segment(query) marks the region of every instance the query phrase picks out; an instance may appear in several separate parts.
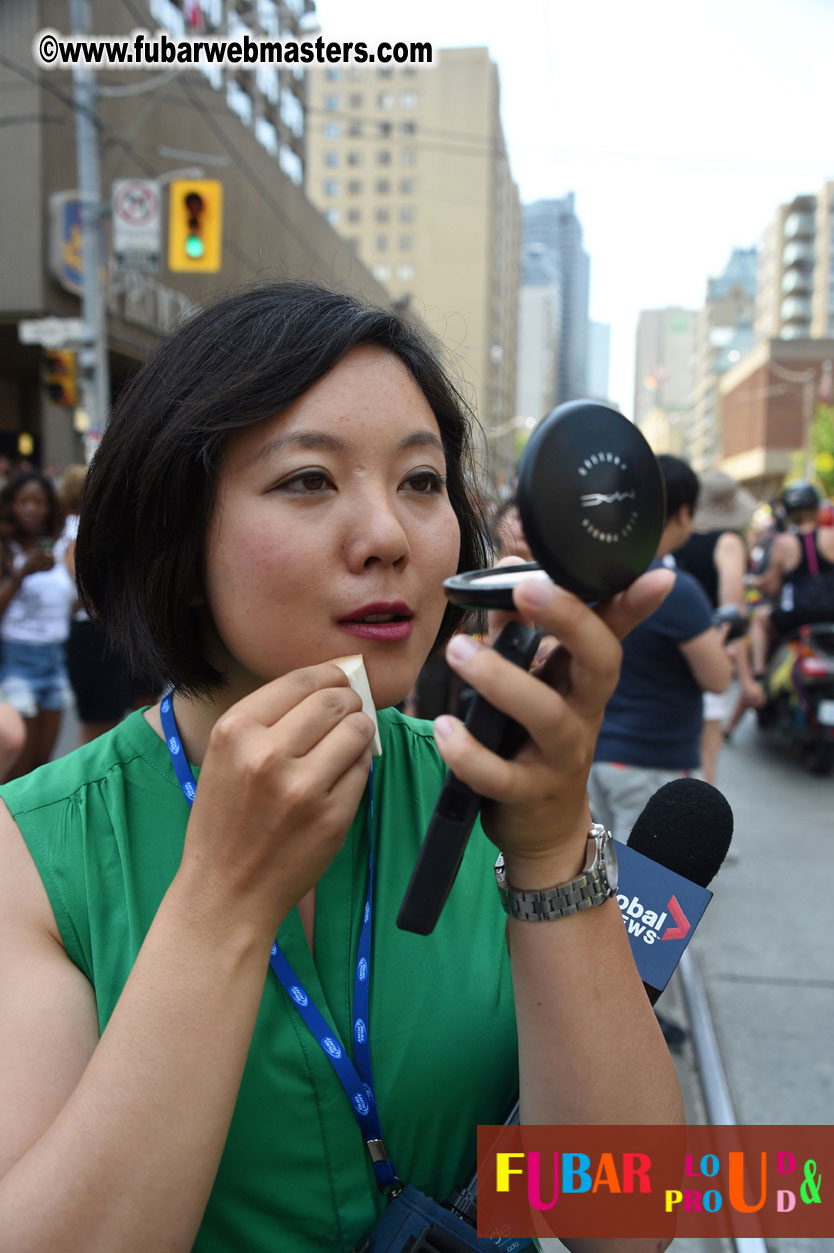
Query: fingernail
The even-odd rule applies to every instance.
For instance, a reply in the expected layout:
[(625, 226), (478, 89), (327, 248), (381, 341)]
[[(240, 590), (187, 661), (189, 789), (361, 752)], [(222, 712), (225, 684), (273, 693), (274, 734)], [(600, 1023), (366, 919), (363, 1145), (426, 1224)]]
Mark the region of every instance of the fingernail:
[(444, 714), (435, 719), (433, 724), (435, 737), (439, 739), (444, 739), (451, 735), (454, 728), (454, 723), (452, 719)]
[(553, 583), (537, 578), (531, 578), (521, 584), (523, 600), (529, 605), (537, 608), (542, 607), (550, 602), (553, 592)]
[(466, 661), (476, 653), (480, 647), (476, 641), (470, 636), (466, 635), (455, 635), (450, 641), (448, 647), (448, 653), (455, 660), (462, 662)]

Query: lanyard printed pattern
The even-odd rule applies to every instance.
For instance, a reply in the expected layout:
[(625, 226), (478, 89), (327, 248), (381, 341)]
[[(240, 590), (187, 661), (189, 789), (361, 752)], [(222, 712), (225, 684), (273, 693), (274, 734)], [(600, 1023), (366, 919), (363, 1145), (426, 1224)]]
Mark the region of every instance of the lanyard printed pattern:
[[(382, 1141), (372, 1076), (369, 1037), (369, 998), (371, 963), (373, 884), (373, 760), (369, 780), (369, 860), (368, 885), (358, 949), (354, 991), (354, 1065), (333, 1028), (329, 1025), (296, 975), (277, 942), (273, 944), (269, 961), (273, 971), (332, 1066), (344, 1089), (358, 1123), (370, 1155), (380, 1190), (388, 1196), (396, 1196), (402, 1187)], [(160, 708), (162, 726), (174, 772), (190, 807), (196, 794), (196, 784), (185, 755), (172, 708), (172, 692), (163, 699)]]

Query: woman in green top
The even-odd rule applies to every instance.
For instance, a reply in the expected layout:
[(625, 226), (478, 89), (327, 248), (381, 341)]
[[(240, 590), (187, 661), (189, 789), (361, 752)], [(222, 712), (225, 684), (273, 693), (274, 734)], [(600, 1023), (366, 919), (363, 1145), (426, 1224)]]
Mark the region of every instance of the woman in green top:
[[(398, 933), (393, 920), (446, 766), (488, 798), (482, 821), (514, 887), (544, 889), (573, 879), (583, 867), (589, 824), (585, 785), (601, 713), (618, 676), (619, 638), (663, 599), (670, 576), (658, 570), (594, 613), (562, 590), (524, 583), (515, 594), (518, 615), (561, 638), (563, 649), (538, 677), (526, 676), (487, 648), (455, 636), (446, 653), (460, 677), (525, 726), (531, 739), (510, 762), (477, 745), (455, 718), (417, 724), (388, 709), (404, 698), (432, 645), (450, 639), (459, 619), (443, 598), (442, 579), (485, 562), (464, 409), (431, 350), (408, 322), (309, 284), (256, 287), (197, 314), (159, 347), (122, 395), (90, 472), (77, 547), (78, 581), (88, 606), (149, 682), (172, 687), (177, 736), (169, 753), (158, 704), (96, 742), (4, 789), (0, 841), (0, 1227), (9, 1250), (240, 1250), (351, 1249), (386, 1206), (343, 1087), (268, 966), (275, 936), (303, 986), (288, 989), (298, 1004), (308, 991), (325, 1016), (330, 1053), (351, 1036), (369, 860), (369, 777), (373, 724), (333, 658), (361, 651), (380, 718), (383, 753), (374, 772), (374, 895), (369, 1032), (380, 1128), (400, 1176), (443, 1199), (473, 1158), (475, 1124), (499, 1120), (519, 1079), (523, 1120), (539, 1123), (677, 1122), (682, 1114), (674, 1070), (635, 968), (615, 900), (554, 924), (506, 920), (491, 882), (489, 844), (477, 831), (440, 924), (429, 938)], [(175, 773), (184, 756), (199, 779), (190, 811)]]

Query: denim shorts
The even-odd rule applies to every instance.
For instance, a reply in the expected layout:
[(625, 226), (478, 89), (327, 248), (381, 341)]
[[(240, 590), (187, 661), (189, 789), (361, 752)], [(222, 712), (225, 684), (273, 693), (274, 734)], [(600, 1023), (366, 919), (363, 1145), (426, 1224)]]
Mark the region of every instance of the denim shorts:
[(2, 662), (0, 666), (0, 684), (5, 698), (23, 718), (34, 718), (39, 710), (54, 711), (65, 709), (69, 698), (69, 686), (66, 669), (64, 643), (44, 644), (5, 640), (2, 643)]

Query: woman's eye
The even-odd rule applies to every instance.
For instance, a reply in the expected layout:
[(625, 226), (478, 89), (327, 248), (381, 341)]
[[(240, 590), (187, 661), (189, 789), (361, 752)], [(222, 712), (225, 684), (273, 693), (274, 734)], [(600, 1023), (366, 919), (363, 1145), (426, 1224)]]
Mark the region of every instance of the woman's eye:
[(433, 471), (426, 470), (418, 472), (410, 476), (407, 480), (408, 485), (419, 494), (436, 494), (442, 492), (446, 482), (445, 478)]
[(327, 475), (320, 471), (311, 470), (302, 473), (282, 482), (278, 487), (304, 494), (316, 494), (331, 484)]

